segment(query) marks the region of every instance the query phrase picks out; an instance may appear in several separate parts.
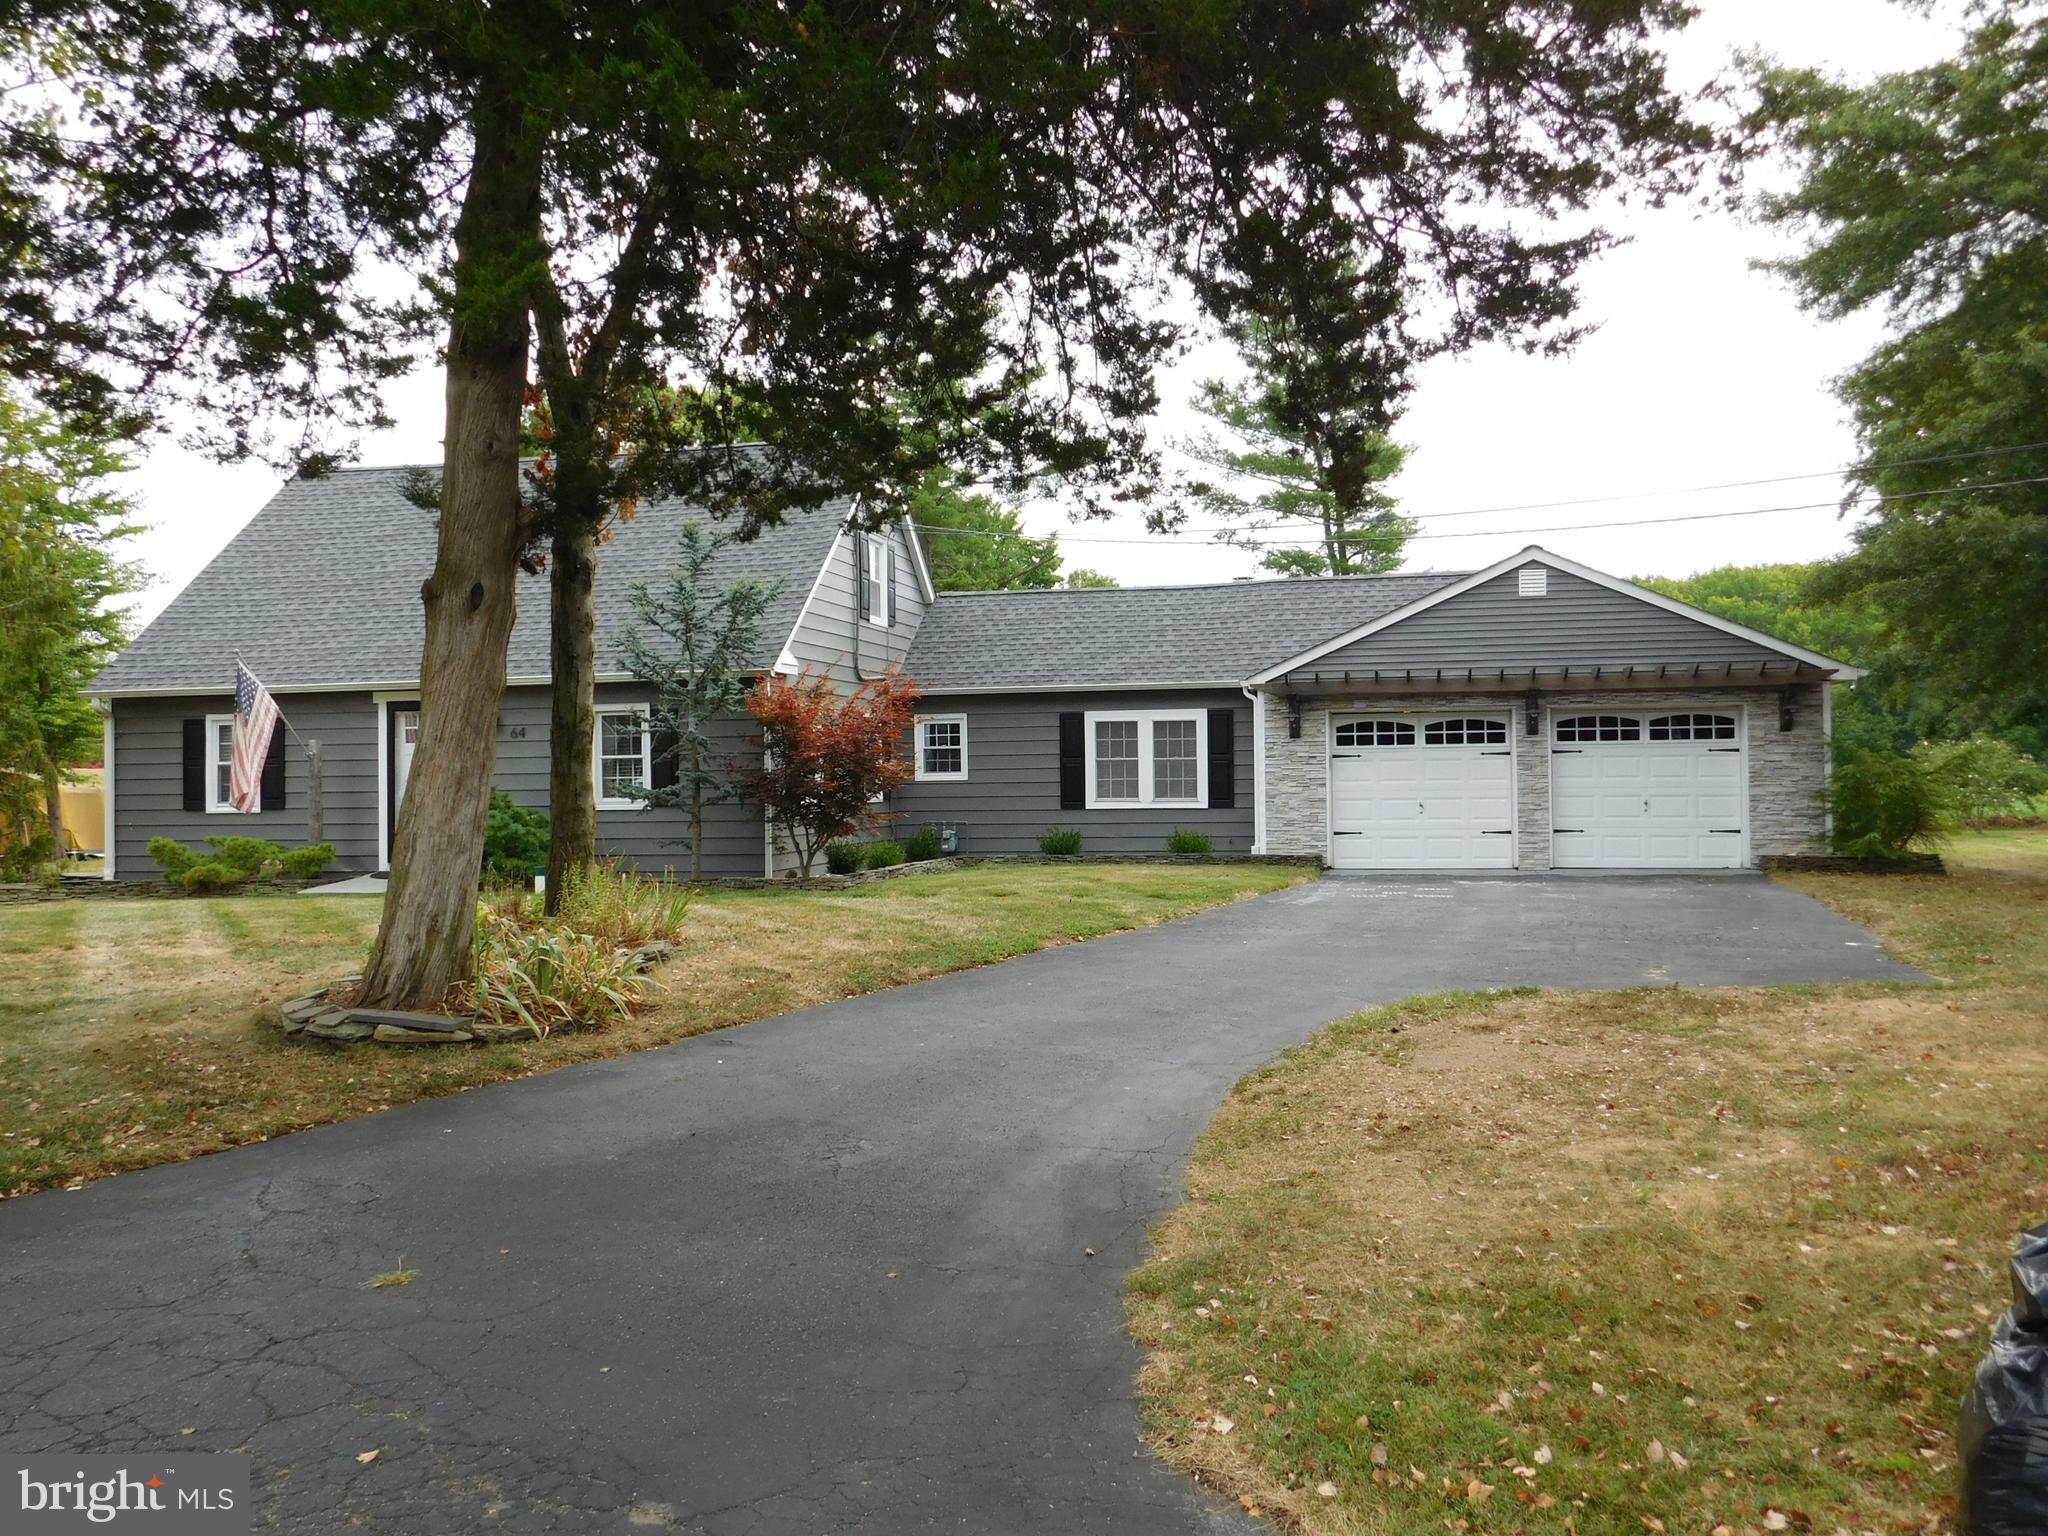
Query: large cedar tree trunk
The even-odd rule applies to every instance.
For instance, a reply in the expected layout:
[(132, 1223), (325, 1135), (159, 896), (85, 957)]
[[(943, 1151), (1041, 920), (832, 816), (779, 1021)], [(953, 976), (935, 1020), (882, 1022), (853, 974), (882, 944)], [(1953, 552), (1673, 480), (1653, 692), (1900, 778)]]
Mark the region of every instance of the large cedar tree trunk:
[(595, 594), (596, 541), (593, 526), (581, 518), (570, 518), (557, 530), (551, 542), (550, 614), (551, 618), (550, 836), (544, 909), (551, 914), (557, 911), (569, 874), (594, 863), (596, 842), (596, 790), (594, 770)]
[(392, 850), (390, 885), (361, 997), (370, 1006), (436, 1008), (468, 971), (484, 837), (520, 555), (526, 535), (519, 480), (520, 421), (530, 335), (523, 287), (508, 279), (537, 248), (540, 166), (522, 111), (502, 103), (477, 108), (475, 161), (457, 227), (447, 369), (443, 480), (435, 568), (422, 590), (425, 614), (420, 733)]

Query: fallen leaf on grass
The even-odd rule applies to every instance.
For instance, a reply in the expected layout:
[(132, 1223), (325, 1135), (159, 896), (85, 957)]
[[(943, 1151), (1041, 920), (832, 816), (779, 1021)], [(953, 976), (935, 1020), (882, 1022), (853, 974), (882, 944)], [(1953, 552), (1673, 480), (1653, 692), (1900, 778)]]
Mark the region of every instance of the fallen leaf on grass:
[(1549, 1465), (1553, 1458), (1553, 1453), (1550, 1447), (1546, 1444), (1538, 1447), (1531, 1458), (1539, 1466)]
[(1315, 1491), (1321, 1498), (1335, 1498), (1339, 1492), (1338, 1486), (1333, 1481), (1325, 1481), (1318, 1484)]
[(1779, 1510), (1772, 1508), (1765, 1510), (1763, 1518), (1763, 1525), (1766, 1530), (1777, 1532), (1789, 1529), (1790, 1523), (1787, 1517)]

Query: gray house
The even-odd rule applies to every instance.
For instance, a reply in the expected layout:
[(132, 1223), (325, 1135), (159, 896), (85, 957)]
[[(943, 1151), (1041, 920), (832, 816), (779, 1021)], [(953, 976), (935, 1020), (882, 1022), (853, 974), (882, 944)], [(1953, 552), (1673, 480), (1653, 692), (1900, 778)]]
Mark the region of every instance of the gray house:
[[(1031, 852), (1048, 827), (1078, 828), (1090, 852), (1160, 852), (1174, 828), (1203, 830), (1219, 850), (1314, 855), (1335, 867), (1368, 869), (1729, 868), (1822, 846), (1832, 686), (1858, 670), (1533, 547), (1481, 571), (1164, 587), (936, 594), (915, 528), (860, 532), (843, 502), (799, 518), (721, 556), (729, 570), (781, 581), (756, 665), (762, 673), (826, 672), (846, 689), (899, 663), (924, 690), (912, 741), (915, 778), (890, 798), (901, 825), (949, 825), (967, 852)], [(318, 828), (350, 872), (384, 868), (419, 724), (420, 584), (433, 563), (433, 519), (402, 495), (407, 470), (366, 468), (290, 483), (95, 683), (106, 717), (109, 878), (152, 878), (148, 839), (239, 831), (294, 843)], [(683, 813), (645, 808), (631, 794), (668, 770), (645, 723), (650, 700), (613, 661), (630, 585), (665, 578), (685, 506), (655, 503), (618, 528), (599, 559), (599, 730), (593, 759), (601, 848), (650, 869), (688, 864)], [(497, 782), (523, 804), (546, 806), (547, 608), (544, 577), (523, 588), (497, 733)], [(258, 813), (242, 817), (226, 801), (232, 675), (238, 652), (276, 695), (296, 738), (278, 737)], [(704, 864), (719, 875), (777, 875), (792, 866), (755, 805), (728, 802), (711, 815)], [(745, 719), (725, 730), (734, 761), (759, 750)]]

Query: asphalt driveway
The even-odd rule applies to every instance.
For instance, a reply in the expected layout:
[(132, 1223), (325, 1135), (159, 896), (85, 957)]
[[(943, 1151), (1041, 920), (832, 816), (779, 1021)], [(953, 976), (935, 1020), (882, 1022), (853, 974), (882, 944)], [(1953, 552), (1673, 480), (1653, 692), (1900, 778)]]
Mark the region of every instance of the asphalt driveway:
[[(248, 1450), (259, 1520), (290, 1531), (744, 1533), (1238, 1530), (1240, 1517), (1157, 1466), (1139, 1443), (1120, 1291), (1152, 1220), (1176, 1199), (1182, 1159), (1231, 1080), (1337, 1015), (1421, 991), (1517, 984), (1590, 987), (1910, 978), (1865, 933), (1793, 891), (1756, 878), (1351, 879), (1324, 881), (1183, 920), (174, 1166), (0, 1205), (0, 1442), (8, 1451)], [(402, 1263), (419, 1277), (403, 1289), (364, 1286)]]

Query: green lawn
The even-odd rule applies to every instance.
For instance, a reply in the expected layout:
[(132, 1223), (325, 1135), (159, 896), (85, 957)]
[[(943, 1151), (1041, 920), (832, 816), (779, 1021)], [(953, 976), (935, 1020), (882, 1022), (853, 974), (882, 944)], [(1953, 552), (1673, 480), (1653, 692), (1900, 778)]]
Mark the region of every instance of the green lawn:
[(1172, 1463), (1307, 1532), (1738, 1536), (1769, 1531), (1941, 1533), (1955, 1529), (1955, 1413), (2006, 1293), (2004, 1262), (2014, 1238), (2048, 1209), (2048, 834), (2030, 829), (1965, 837), (1950, 852), (1954, 878), (1801, 875), (1789, 882), (1875, 929), (1946, 986), (1637, 991), (1436, 998), (1354, 1016), (1239, 1085), (1195, 1149), (1186, 1204), (1163, 1221), (1131, 1289), (1130, 1322), (1149, 1352), (1141, 1388), (1153, 1442)]
[(270, 895), (201, 899), (79, 900), (0, 910), (0, 1195), (11, 1194), (167, 1161), (577, 1061), (620, 1054), (708, 1030), (1177, 916), (1310, 878), (1306, 868), (1264, 865), (992, 865), (879, 881), (840, 891), (712, 890), (695, 898), (678, 960), (664, 970), (653, 1006), (603, 1031), (569, 1033), (518, 1046), (338, 1049), (284, 1041), (267, 1006), (359, 968), (376, 923), (380, 899)]

